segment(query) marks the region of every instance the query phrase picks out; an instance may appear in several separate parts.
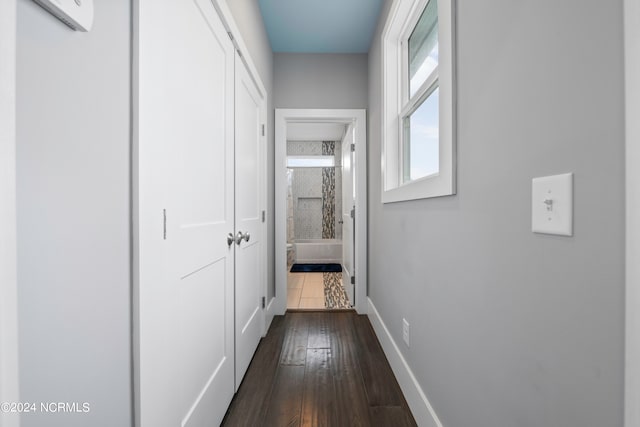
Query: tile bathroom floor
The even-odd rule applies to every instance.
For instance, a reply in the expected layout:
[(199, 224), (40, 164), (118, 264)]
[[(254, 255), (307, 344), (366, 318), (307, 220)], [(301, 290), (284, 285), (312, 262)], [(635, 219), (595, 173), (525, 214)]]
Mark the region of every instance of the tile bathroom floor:
[(287, 308), (294, 309), (325, 309), (325, 297), (323, 273), (293, 273), (289, 272), (287, 282), (288, 286), (287, 293)]

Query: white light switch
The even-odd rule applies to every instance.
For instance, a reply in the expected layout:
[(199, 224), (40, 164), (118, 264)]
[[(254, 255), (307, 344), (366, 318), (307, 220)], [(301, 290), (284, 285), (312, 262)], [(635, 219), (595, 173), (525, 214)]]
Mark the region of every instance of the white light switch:
[(568, 173), (559, 175), (536, 178), (532, 179), (532, 231), (536, 233), (552, 234), (556, 235), (573, 236), (573, 173)]

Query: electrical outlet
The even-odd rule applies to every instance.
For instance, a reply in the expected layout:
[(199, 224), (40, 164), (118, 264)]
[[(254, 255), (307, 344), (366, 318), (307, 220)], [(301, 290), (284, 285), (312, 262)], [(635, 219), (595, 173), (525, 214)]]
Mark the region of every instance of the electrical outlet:
[(403, 339), (408, 348), (410, 345), (410, 327), (409, 322), (405, 319), (403, 317), (403, 331), (402, 329), (403, 335)]

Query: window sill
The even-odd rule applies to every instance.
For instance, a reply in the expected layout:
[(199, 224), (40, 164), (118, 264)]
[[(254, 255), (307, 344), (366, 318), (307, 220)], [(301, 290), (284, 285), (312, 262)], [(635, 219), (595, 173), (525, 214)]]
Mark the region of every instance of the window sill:
[(400, 186), (382, 191), (382, 204), (391, 203), (453, 195), (455, 194), (455, 185), (453, 178), (448, 180), (441, 175), (435, 175), (406, 183)]

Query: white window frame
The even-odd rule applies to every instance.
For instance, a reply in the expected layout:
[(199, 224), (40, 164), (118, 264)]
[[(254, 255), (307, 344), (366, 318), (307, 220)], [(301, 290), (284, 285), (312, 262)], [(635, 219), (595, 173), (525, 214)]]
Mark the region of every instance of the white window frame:
[(382, 101), (383, 109), (382, 132), (382, 202), (386, 203), (451, 195), (456, 193), (455, 104), (455, 43), (454, 0), (438, 0), (438, 29), (439, 59), (436, 73), (439, 87), (439, 173), (403, 183), (402, 175), (403, 149), (403, 117), (419, 106), (422, 101), (416, 102), (431, 87), (427, 80), (413, 98), (413, 102), (409, 101), (408, 60), (407, 42), (429, 0), (394, 0), (382, 35), (382, 63), (383, 79)]

